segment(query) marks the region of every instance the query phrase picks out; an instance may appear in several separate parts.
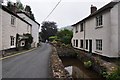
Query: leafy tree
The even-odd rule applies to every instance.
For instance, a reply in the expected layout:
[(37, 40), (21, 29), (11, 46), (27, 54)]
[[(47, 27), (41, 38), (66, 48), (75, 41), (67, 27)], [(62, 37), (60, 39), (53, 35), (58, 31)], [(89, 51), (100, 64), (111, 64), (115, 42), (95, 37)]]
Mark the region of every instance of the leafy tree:
[(25, 10), (26, 13), (27, 11), (28, 16), (32, 18), (34, 21), (35, 19), (34, 14), (33, 14), (30, 6), (28, 5), (26, 5)]
[(16, 2), (16, 6), (18, 10), (19, 11), (24, 10), (24, 8), (23, 4), (19, 1)]
[(44, 23), (43, 21), (41, 28), (42, 28), (41, 31), (41, 36), (43, 40), (44, 41), (48, 40), (49, 42), (49, 37), (51, 36), (55, 36), (57, 33), (57, 26), (55, 22), (53, 22), (45, 21)]
[(31, 8), (28, 4), (27, 6), (26, 4), (25, 11), (30, 13), (31, 14), (32, 13)]
[[(23, 4), (19, 1), (18, 1), (15, 3), (14, 3), (10, 1), (8, 1), (7, 4), (7, 8), (12, 11), (14, 12), (15, 10), (15, 12), (24, 10), (24, 8)], [(15, 9), (15, 7), (16, 7), (16, 8)]]
[(66, 29), (59, 31), (57, 34), (58, 39), (62, 40), (60, 41), (66, 44), (70, 44), (71, 43), (72, 35), (73, 37), (73, 32), (67, 29)]

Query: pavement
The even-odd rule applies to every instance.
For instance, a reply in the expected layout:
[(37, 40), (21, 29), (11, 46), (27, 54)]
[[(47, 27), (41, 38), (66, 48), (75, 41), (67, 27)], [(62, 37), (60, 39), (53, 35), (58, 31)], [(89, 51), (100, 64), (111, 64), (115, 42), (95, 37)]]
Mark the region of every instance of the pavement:
[(2, 78), (48, 78), (49, 76), (49, 64), (50, 54), (52, 50), (51, 46), (49, 44), (43, 43), (42, 43), (41, 47), (37, 48), (36, 49), (29, 52), (24, 53), (24, 54), (12, 57), (2, 60)]

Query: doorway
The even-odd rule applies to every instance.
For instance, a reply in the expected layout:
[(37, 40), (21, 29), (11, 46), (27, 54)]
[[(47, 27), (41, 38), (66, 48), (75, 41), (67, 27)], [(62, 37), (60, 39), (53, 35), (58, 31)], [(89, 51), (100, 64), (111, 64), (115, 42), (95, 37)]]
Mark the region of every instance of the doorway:
[(89, 40), (89, 53), (92, 53), (92, 40)]

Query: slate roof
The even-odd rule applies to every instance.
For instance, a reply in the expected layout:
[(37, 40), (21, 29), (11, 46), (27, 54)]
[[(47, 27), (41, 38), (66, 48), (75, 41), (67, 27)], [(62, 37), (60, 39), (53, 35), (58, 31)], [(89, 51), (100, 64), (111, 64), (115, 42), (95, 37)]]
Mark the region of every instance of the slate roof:
[(91, 14), (87, 17), (80, 21), (72, 25), (73, 26), (74, 26), (90, 18), (104, 11), (112, 8), (113, 6), (114, 8), (114, 4), (115, 5), (119, 2), (111, 2), (109, 3), (98, 10)]
[(28, 17), (33, 21), (39, 25), (40, 27), (40, 24), (36, 21), (30, 17), (24, 12), (21, 11), (16, 13), (22, 13)]
[(2, 10), (3, 10), (7, 12), (12, 15), (13, 15), (21, 20), (26, 23), (32, 26), (32, 25), (20, 17), (19, 16), (8, 9), (6, 8), (7, 7), (2, 5)]

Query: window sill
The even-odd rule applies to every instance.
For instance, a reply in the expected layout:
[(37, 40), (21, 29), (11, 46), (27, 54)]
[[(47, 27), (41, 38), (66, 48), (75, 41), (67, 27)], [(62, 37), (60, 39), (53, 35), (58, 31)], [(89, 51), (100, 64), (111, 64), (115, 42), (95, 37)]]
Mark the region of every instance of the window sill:
[(14, 27), (16, 26), (11, 24), (12, 27)]
[(96, 51), (94, 52), (102, 54), (102, 51)]
[(81, 31), (79, 32), (83, 32), (85, 31)]
[(15, 48), (15, 46), (11, 46), (10, 48)]
[(103, 28), (102, 24), (101, 26), (96, 26), (95, 30), (96, 29)]

